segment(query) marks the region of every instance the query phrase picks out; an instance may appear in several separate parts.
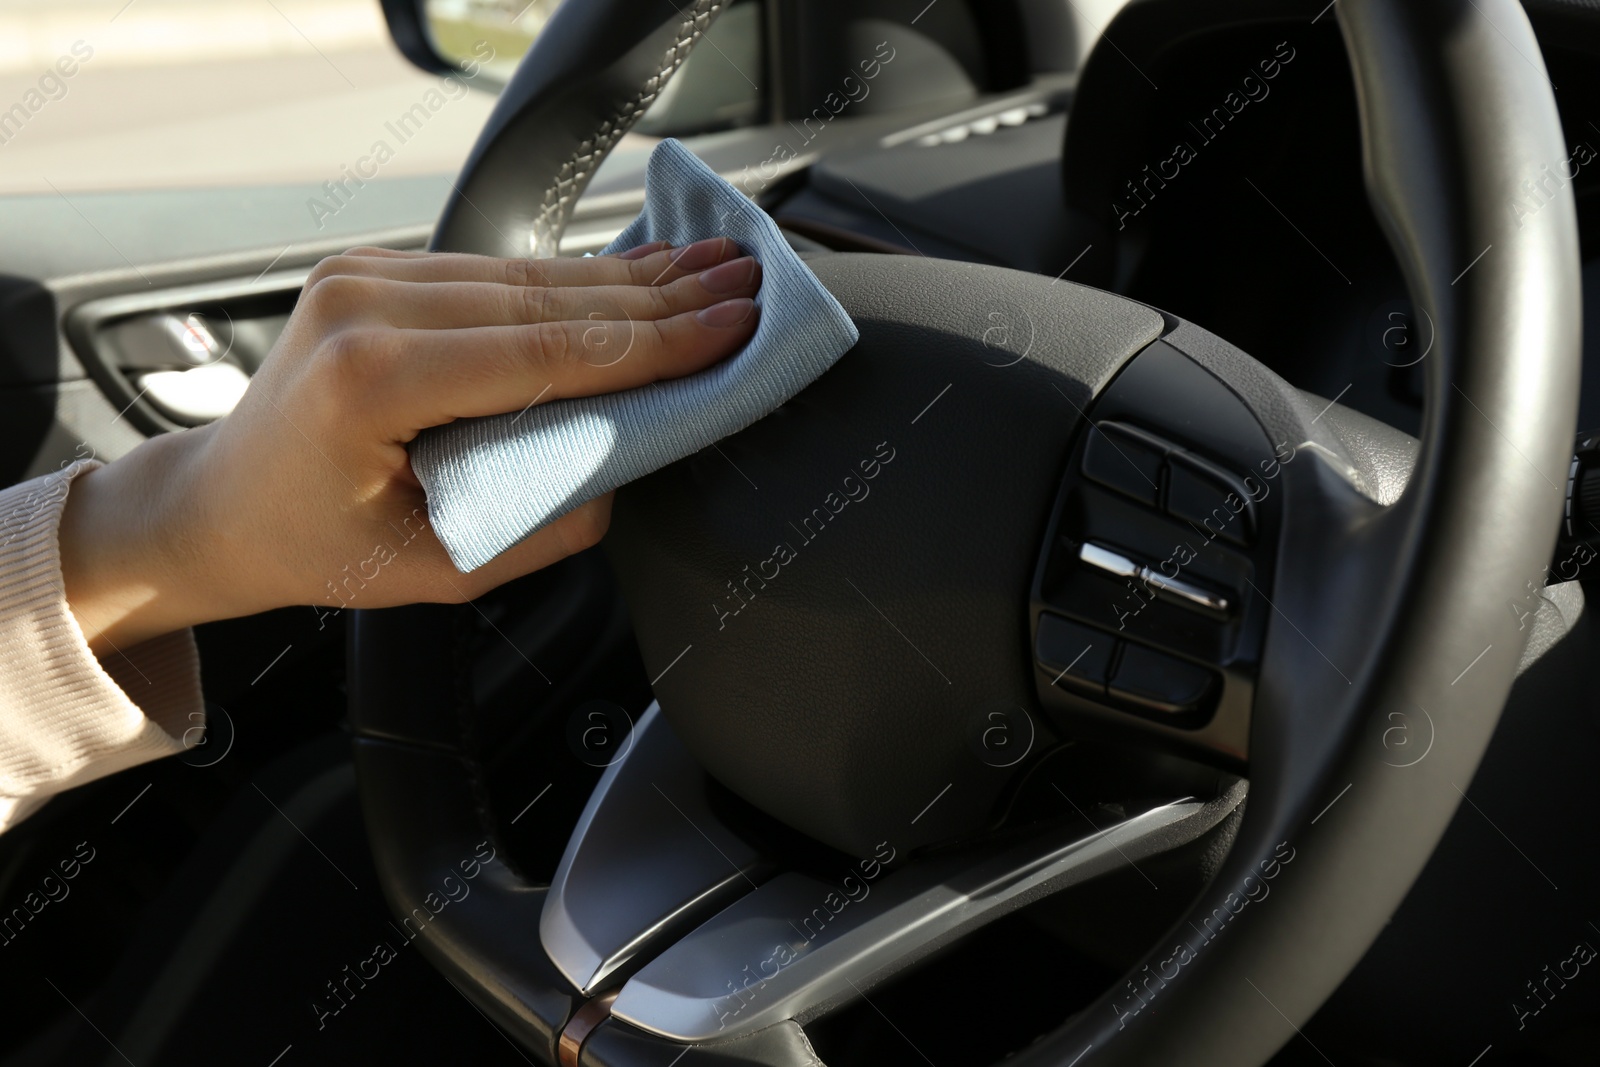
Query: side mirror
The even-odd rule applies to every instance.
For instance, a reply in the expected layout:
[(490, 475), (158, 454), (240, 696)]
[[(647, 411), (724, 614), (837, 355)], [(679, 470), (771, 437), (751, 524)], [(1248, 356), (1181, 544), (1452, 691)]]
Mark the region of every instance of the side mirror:
[[(382, 11), (397, 47), (410, 62), (429, 73), (458, 76), (475, 88), (496, 93), (504, 86), (562, 0), (381, 0)], [(689, 136), (764, 122), (769, 108), (766, 18), (763, 0), (737, 0), (708, 30), (704, 47), (695, 49), (633, 131), (652, 137)]]

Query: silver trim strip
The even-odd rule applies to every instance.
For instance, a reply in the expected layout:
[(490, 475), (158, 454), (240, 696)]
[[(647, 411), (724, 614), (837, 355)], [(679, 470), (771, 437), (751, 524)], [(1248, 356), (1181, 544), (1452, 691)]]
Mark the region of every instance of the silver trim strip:
[(625, 984), (611, 1010), (614, 1018), (680, 1043), (733, 1038), (791, 1018), (803, 1023), (861, 995), (862, 991), (956, 938), (1045, 895), (1183, 844), (1215, 825), (1214, 810), (1202, 816), (1203, 803), (1185, 797), (1088, 835), (1037, 839), (977, 861), (970, 855), (931, 858), (873, 881), (854, 875), (835, 886), (798, 873), (785, 873), (739, 899), (645, 966)]
[(1141, 566), (1124, 556), (1098, 545), (1086, 542), (1080, 546), (1079, 558), (1085, 564), (1118, 577), (1138, 579), (1152, 588), (1166, 600), (1223, 618), (1228, 616), (1232, 605), (1226, 597), (1179, 578), (1167, 576), (1148, 566)]
[(705, 775), (674, 735), (654, 702), (632, 730), (630, 749), (604, 772), (575, 827), (544, 902), (539, 929), (541, 943), (555, 967), (586, 996), (592, 994), (656, 940), (681, 934), (757, 883), (764, 863), (755, 849), (728, 829), (708, 806)]

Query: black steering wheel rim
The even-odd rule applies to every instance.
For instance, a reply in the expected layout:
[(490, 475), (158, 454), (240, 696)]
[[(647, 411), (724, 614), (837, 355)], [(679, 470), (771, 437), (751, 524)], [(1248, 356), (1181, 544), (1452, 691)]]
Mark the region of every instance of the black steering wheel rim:
[[(1383, 508), (1345, 486), (1327, 463), (1306, 464), (1287, 482), (1285, 545), (1327, 571), (1299, 573), (1282, 557), (1251, 740), (1251, 801), (1232, 852), (1183, 922), (1224, 914), (1227, 931), (1182, 954), (1175, 932), (1100, 1000), (1017, 1058), (1034, 1064), (1150, 1062), (1262, 1063), (1311, 1016), (1365, 952), (1420, 871), (1460, 800), (1503, 708), (1525, 637), (1512, 605), (1543, 572), (1560, 512), (1560, 483), (1574, 429), (1579, 327), (1577, 225), (1567, 190), (1521, 229), (1504, 206), (1523, 177), (1564, 154), (1553, 100), (1527, 20), (1513, 0), (1341, 0), (1336, 11), (1352, 65), (1360, 108), (1367, 192), (1414, 296), (1436, 329), (1423, 434), (1405, 493)], [(435, 248), (514, 255), (549, 246), (597, 163), (724, 4), (705, 0), (663, 22), (655, 4), (617, 0), (562, 8), (504, 94), (465, 169), (435, 237)], [(490, 831), (478, 773), (464, 739), (471, 721), (458, 650), (436, 635), (455, 626), (456, 609), (422, 606), (356, 614), (351, 637), (351, 696), (363, 800), (387, 896), (403, 914)], [(538, 915), (543, 889), (493, 864), (474, 909), (445, 911), (422, 944), (432, 959), (503, 1025), (553, 1058), (557, 1032), (578, 1001), (539, 948)], [(1243, 398), (1270, 433), (1318, 441), (1284, 382), (1203, 331), (1182, 324), (1166, 338)], [(1437, 728), (1428, 760), (1397, 768), (1381, 740), (1391, 712), (1426, 708)], [(1293, 856), (1261, 905), (1241, 906), (1242, 887), (1289, 848)], [(1361, 625), (1327, 617), (1329, 588), (1360, 591)], [(1346, 690), (1335, 699), (1308, 684), (1339, 662)], [(530, 197), (523, 174), (554, 176), (542, 199)], [(1451, 682), (1481, 649), (1468, 690)], [(1335, 434), (1328, 451), (1349, 459), (1351, 448)]]

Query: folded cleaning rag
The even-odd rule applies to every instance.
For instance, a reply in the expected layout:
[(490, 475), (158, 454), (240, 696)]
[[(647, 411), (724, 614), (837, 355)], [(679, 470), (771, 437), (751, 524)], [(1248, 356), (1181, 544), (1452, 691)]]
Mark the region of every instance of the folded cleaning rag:
[(754, 336), (735, 357), (694, 375), (620, 393), (556, 401), (518, 413), (462, 420), (425, 431), (411, 445), (411, 464), (425, 490), (433, 529), (459, 570), (470, 572), (577, 506), (704, 448), (771, 413), (829, 368), (859, 337), (851, 319), (788, 244), (770, 217), (678, 142), (668, 138), (655, 147), (647, 165), (645, 209), (601, 254), (611, 254), (662, 239), (679, 247), (710, 236), (728, 236), (762, 265), (763, 281), (755, 300), (761, 314)]

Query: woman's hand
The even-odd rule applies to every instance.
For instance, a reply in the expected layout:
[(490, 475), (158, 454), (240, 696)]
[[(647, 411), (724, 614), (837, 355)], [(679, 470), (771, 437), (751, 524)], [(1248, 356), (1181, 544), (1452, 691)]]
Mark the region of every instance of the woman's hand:
[(470, 575), (457, 572), (427, 522), (426, 502), (404, 447), (422, 430), (460, 418), (512, 412), (553, 400), (622, 390), (697, 372), (738, 351), (755, 329), (759, 268), (729, 240), (719, 238), (674, 250), (655, 244), (619, 256), (536, 261), (362, 248), (323, 261), (313, 270), (288, 325), (234, 412), (215, 424), (150, 440), (122, 459), (79, 477), (68, 495), (59, 538), (67, 598), (97, 655), (193, 624), (297, 604), (376, 608), (420, 601), (458, 602), (594, 544), (608, 527), (610, 495), (576, 509)]

